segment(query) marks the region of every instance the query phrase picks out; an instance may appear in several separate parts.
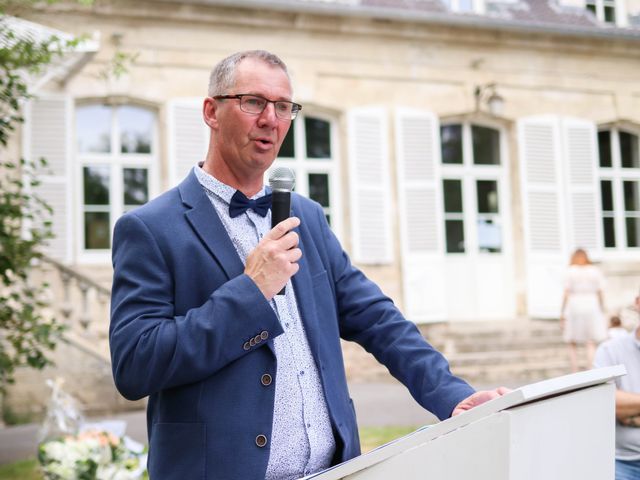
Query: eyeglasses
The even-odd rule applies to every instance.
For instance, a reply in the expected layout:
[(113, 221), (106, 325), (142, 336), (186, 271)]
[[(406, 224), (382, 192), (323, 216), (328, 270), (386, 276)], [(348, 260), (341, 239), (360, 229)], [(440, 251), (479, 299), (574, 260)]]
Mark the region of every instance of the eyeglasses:
[(217, 100), (222, 99), (239, 99), (239, 105), (241, 110), (246, 113), (257, 115), (261, 114), (265, 109), (268, 103), (273, 103), (275, 108), (275, 113), (278, 118), (285, 120), (291, 120), (295, 119), (299, 111), (303, 108), (301, 105), (293, 102), (280, 100), (278, 101), (269, 100), (261, 96), (248, 94), (238, 94), (236, 95), (218, 95), (211, 97)]

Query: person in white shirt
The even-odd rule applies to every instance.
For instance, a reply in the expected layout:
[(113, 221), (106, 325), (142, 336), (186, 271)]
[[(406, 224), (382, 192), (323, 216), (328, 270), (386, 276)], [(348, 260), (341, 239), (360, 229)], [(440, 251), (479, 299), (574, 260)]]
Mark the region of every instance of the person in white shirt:
[[(640, 479), (640, 322), (633, 331), (607, 341), (601, 344), (596, 351), (593, 367), (597, 368), (621, 364), (625, 366), (628, 374), (616, 379), (616, 444), (616, 480), (635, 480)], [(640, 296), (635, 299), (636, 307), (640, 308)]]

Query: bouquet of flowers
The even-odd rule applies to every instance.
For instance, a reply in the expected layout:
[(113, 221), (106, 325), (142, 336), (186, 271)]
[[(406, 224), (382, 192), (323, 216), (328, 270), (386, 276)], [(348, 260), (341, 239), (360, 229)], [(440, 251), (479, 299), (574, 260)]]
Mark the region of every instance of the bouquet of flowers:
[(139, 480), (146, 473), (146, 448), (123, 434), (127, 425), (121, 421), (108, 421), (97, 423), (87, 423), (79, 412), (76, 400), (62, 390), (62, 381), (47, 382), (52, 389), (52, 396), (47, 412), (47, 416), (40, 432), (40, 443), (38, 449), (38, 457), (45, 479), (50, 480)]
[(39, 445), (38, 457), (46, 480), (136, 480), (141, 478), (145, 470), (145, 460), (142, 445), (138, 446), (126, 437), (121, 438), (108, 431), (100, 430), (86, 430), (81, 433), (47, 441)]

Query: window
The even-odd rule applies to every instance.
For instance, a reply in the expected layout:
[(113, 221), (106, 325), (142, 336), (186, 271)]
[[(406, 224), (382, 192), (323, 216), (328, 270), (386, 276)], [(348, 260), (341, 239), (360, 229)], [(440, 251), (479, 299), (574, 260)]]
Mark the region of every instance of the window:
[(295, 191), (316, 201), (323, 207), (327, 220), (335, 232), (340, 223), (337, 219), (339, 191), (338, 178), (338, 167), (336, 159), (336, 148), (334, 144), (333, 124), (330, 119), (311, 116), (302, 114), (298, 116), (294, 121), (282, 145), (279, 153), (278, 164), (291, 168), (296, 174), (296, 182)]
[(445, 124), (440, 127), (443, 181), (442, 186), (443, 194), (445, 243), (447, 253), (464, 253), (472, 251), (491, 253), (500, 253), (503, 249), (502, 219), (501, 215), (500, 196), (502, 185), (502, 160), (499, 129), (473, 124)]
[(586, 0), (585, 4), (588, 11), (591, 11), (596, 17), (600, 21), (613, 24), (616, 24), (616, 0)]
[(599, 169), (603, 233), (603, 241), (605, 248), (621, 250), (640, 247), (640, 138), (637, 132), (617, 128), (602, 130), (598, 133)]
[(444, 0), (444, 2), (449, 9), (455, 12), (461, 12), (482, 13), (484, 6), (484, 0)]
[(95, 105), (79, 106), (76, 110), (76, 137), (78, 163), (80, 167), (80, 220), (82, 224), (80, 229), (82, 252), (107, 252), (111, 246), (111, 233), (114, 222), (123, 213), (147, 202), (150, 198), (151, 184), (155, 163), (155, 138), (156, 118), (154, 113), (147, 109), (130, 105), (117, 106)]

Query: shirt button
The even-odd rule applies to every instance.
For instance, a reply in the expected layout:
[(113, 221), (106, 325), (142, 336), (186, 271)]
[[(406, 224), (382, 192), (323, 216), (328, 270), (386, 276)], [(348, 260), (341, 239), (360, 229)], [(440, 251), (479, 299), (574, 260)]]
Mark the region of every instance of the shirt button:
[(263, 374), (261, 378), (261, 381), (262, 385), (267, 386), (269, 386), (272, 382), (272, 378), (270, 374)]
[(261, 434), (256, 437), (255, 442), (258, 447), (263, 448), (267, 443), (267, 437), (264, 435)]
[(304, 373), (304, 370), (302, 370), (299, 372), (301, 376), (304, 375), (305, 371)]

